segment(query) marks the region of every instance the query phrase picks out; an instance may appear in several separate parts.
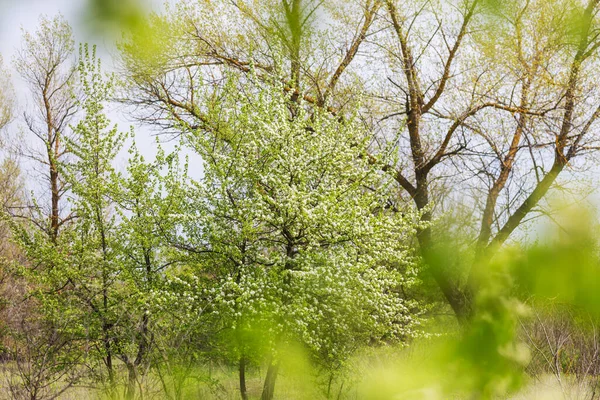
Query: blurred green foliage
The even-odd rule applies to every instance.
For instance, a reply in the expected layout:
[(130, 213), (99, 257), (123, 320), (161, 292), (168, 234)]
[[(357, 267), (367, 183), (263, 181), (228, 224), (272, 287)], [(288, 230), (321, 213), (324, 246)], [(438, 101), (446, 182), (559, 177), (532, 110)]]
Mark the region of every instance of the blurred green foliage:
[(93, 33), (105, 35), (113, 35), (118, 36), (124, 31), (131, 31), (139, 28), (146, 17), (147, 8), (148, 4), (144, 4), (144, 0), (89, 0), (87, 7), (83, 8), (83, 13), (82, 17), (88, 27)]

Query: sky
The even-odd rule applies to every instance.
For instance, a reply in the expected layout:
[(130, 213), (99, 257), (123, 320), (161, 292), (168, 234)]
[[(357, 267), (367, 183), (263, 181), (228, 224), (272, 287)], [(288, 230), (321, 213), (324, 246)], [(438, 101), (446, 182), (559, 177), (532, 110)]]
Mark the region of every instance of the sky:
[[(89, 28), (94, 24), (88, 12), (90, 0), (0, 0), (0, 53), (4, 61), (4, 65), (10, 72), (17, 101), (17, 113), (21, 114), (27, 107), (27, 88), (11, 64), (16, 50), (20, 47), (23, 30), (33, 32), (37, 29), (41, 15), (51, 18), (60, 13), (71, 25), (76, 43), (82, 43), (86, 42), (97, 46), (98, 53), (103, 61), (103, 68), (114, 69), (115, 65), (113, 57), (116, 53), (115, 40), (117, 36), (108, 34), (104, 35)], [(134, 125), (136, 129), (136, 145), (144, 154), (153, 154), (155, 150), (155, 138), (149, 128), (136, 125), (127, 115), (120, 111), (122, 107), (113, 106), (108, 109), (108, 117), (124, 131), (128, 130), (130, 125)], [(164, 8), (164, 0), (140, 0), (146, 12), (161, 12)], [(7, 129), (7, 133), (13, 138), (15, 133), (23, 130), (23, 123), (18, 117), (13, 122)], [(120, 164), (125, 164), (124, 160), (120, 160)], [(27, 141), (27, 134), (22, 138)]]
[[(90, 0), (0, 0), (0, 52), (6, 61), (10, 60), (15, 49), (20, 46), (21, 36), (21, 30), (34, 31), (37, 27), (39, 19), (43, 15), (52, 17), (59, 13), (63, 15), (72, 26), (76, 42), (88, 42), (96, 44), (103, 51), (111, 51), (114, 47), (113, 38), (100, 36), (89, 30), (91, 18), (88, 11)], [(140, 4), (144, 7), (147, 12), (164, 10), (164, 0), (139, 0)]]
[[(101, 52), (105, 54), (114, 51), (114, 37), (106, 37), (95, 34), (89, 29), (92, 21), (87, 12), (90, 0), (0, 0), (0, 51), (6, 63), (9, 63), (16, 49), (20, 46), (22, 29), (29, 31), (35, 31), (41, 16), (52, 17), (60, 13), (67, 19), (73, 29), (76, 42), (88, 42), (96, 44)], [(148, 12), (153, 11), (159, 12), (163, 10), (163, 0), (141, 0), (142, 4)]]

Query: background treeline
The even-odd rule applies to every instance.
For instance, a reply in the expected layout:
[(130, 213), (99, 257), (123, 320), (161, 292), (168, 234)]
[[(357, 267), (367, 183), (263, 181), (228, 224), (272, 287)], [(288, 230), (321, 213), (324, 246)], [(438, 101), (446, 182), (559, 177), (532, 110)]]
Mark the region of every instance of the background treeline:
[[(62, 17), (42, 18), (36, 32), (25, 32), (12, 68), (27, 86), (27, 105), (18, 106), (8, 78), (0, 81), (0, 123), (2, 127), (0, 254), (2, 394), (9, 398), (39, 399), (95, 397), (122, 398), (408, 398), (498, 398), (523, 390), (537, 390), (534, 382), (552, 380), (563, 397), (597, 398), (600, 349), (597, 331), (599, 285), (595, 215), (586, 209), (586, 197), (594, 191), (600, 96), (597, 86), (600, 40), (600, 0), (455, 0), (397, 2), (390, 0), (266, 0), (262, 1), (185, 1), (168, 7), (164, 14), (128, 19), (118, 46), (118, 71), (106, 72), (93, 46), (75, 44), (71, 28)], [(140, 151), (140, 142), (153, 140), (117, 126), (109, 119), (115, 105), (141, 126), (156, 133), (155, 155)]]

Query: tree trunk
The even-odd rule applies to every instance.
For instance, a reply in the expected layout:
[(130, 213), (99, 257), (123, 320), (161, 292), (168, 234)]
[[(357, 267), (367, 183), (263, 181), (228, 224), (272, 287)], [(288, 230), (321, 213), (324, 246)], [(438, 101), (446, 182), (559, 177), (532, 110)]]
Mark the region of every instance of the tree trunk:
[(329, 380), (328, 379), (327, 396), (326, 394), (327, 399), (330, 399), (331, 397), (331, 389), (333, 381), (334, 376), (333, 373), (330, 373)]
[(58, 178), (59, 180), (58, 170), (55, 161), (51, 159), (50, 164), (51, 199), (51, 220), (50, 235), (52, 242), (56, 244), (58, 236), (59, 224), (59, 199), (60, 201), (59, 185)]
[(431, 210), (426, 209), (430, 207), (429, 194), (428, 171), (418, 171), (416, 178), (416, 186), (413, 198), (418, 209), (422, 211), (421, 221), (429, 225), (417, 231), (417, 238), (419, 245), (421, 256), (430, 269), (432, 275), (455, 314), (460, 325), (462, 326), (466, 325), (472, 316), (473, 300), (472, 292), (468, 290), (462, 291), (456, 281), (449, 273), (447, 267), (447, 261), (445, 254), (441, 253), (435, 248), (430, 225), (434, 219)]
[(247, 362), (245, 357), (241, 355), (239, 362), (239, 381), (240, 393), (242, 400), (248, 400), (248, 396), (246, 384), (246, 379), (245, 375)]
[(449, 273), (447, 269), (447, 259), (445, 254), (435, 249), (431, 239), (431, 229), (428, 227), (417, 232), (417, 237), (419, 244), (421, 255), (428, 266), (433, 277), (440, 288), (442, 293), (454, 312), (458, 321), (461, 326), (465, 326), (471, 319), (473, 312), (474, 291), (468, 287), (463, 290), (459, 287), (457, 283)]
[(132, 400), (136, 397), (135, 396), (137, 377), (136, 366), (131, 363), (127, 363), (128, 375), (128, 381), (125, 394), (125, 398), (128, 400)]
[(276, 380), (278, 372), (279, 364), (271, 362), (268, 368), (267, 373), (264, 384), (261, 400), (271, 400), (273, 399)]
[(112, 357), (112, 351), (110, 342), (110, 338), (108, 336), (108, 329), (105, 324), (103, 327), (104, 335), (103, 339), (104, 345), (104, 349), (106, 353), (105, 358), (105, 363), (107, 370), (108, 374), (109, 384), (112, 387), (114, 384), (114, 377)]

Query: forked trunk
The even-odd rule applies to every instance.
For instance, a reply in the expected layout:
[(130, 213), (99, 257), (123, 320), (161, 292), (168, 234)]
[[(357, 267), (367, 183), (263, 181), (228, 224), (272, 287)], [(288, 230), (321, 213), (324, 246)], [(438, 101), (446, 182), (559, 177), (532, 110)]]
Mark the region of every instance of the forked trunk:
[(128, 374), (128, 381), (125, 393), (125, 398), (128, 400), (132, 400), (136, 397), (135, 396), (137, 377), (136, 367), (130, 363), (127, 364)]

